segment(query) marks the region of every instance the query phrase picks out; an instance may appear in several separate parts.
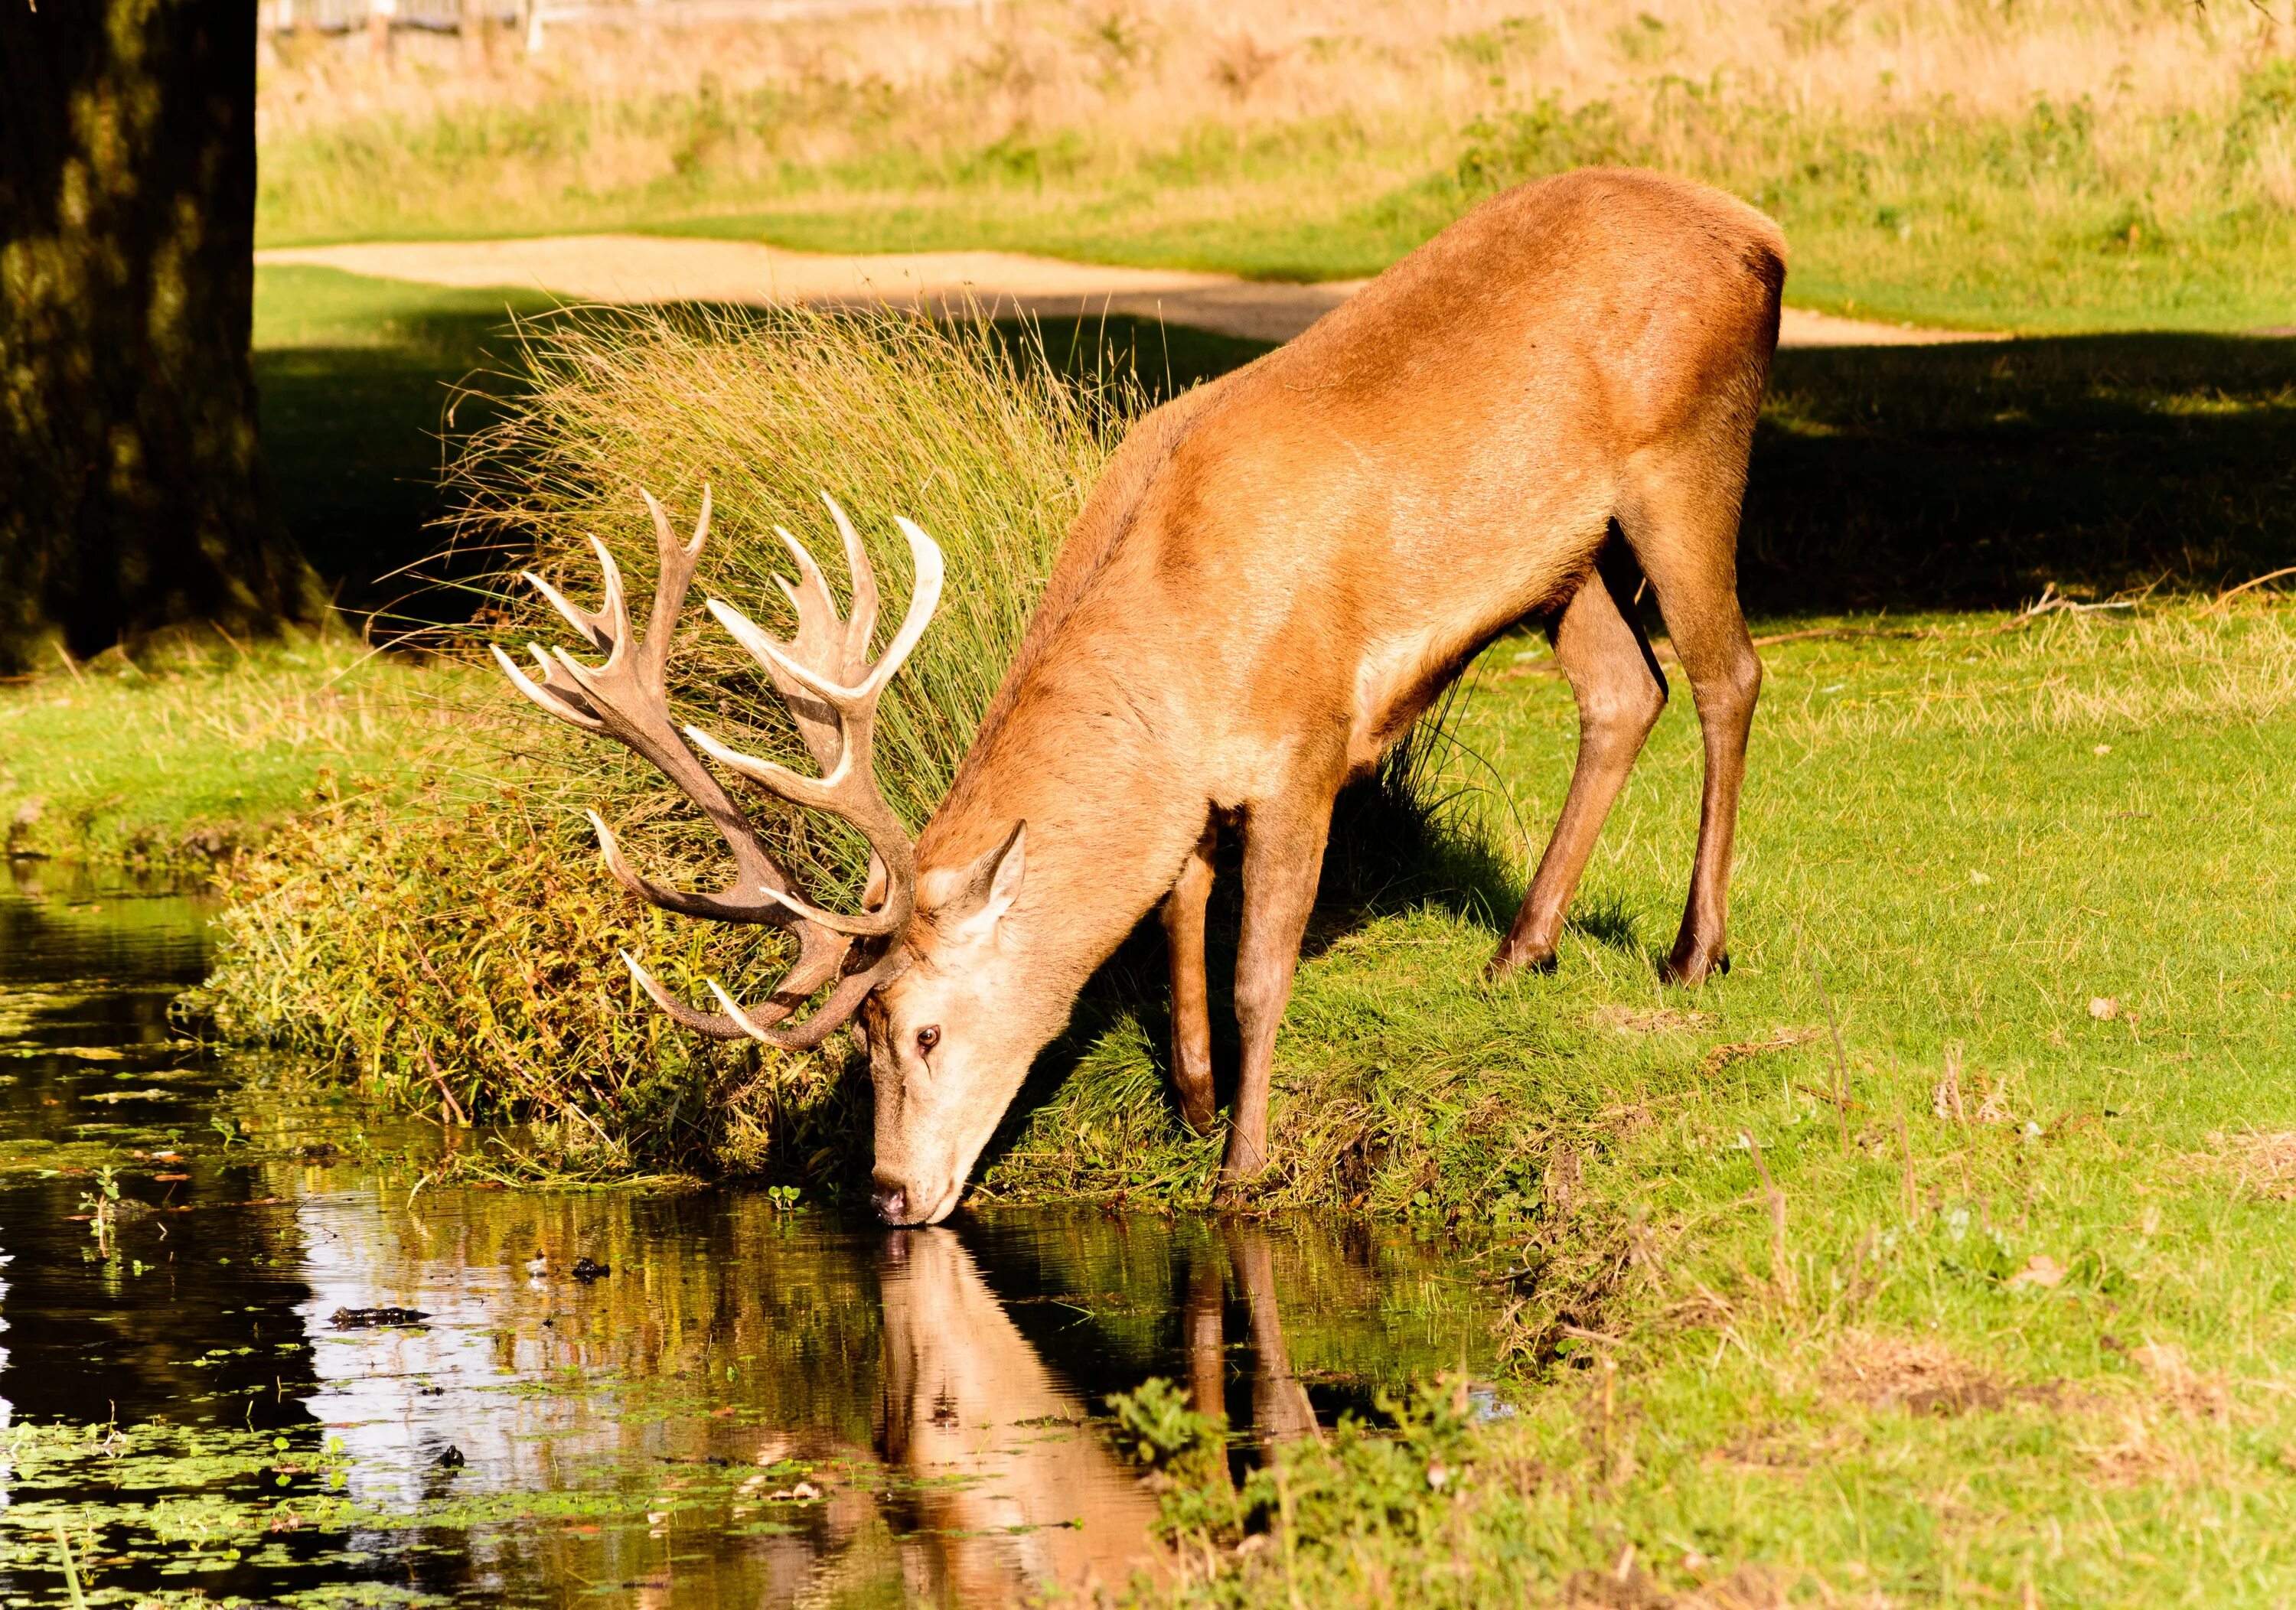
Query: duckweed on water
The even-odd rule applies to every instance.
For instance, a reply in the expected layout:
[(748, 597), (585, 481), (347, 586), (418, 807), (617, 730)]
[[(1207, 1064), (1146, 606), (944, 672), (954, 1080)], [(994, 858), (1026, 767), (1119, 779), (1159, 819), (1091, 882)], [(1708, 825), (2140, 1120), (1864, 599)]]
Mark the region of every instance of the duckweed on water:
[[(378, 1563), (379, 1554), (466, 1553), (472, 1539), (506, 1529), (570, 1528), (594, 1539), (619, 1532), (659, 1538), (665, 1529), (703, 1527), (722, 1535), (790, 1534), (802, 1529), (791, 1519), (821, 1498), (831, 1475), (799, 1460), (661, 1459), (650, 1470), (611, 1459), (576, 1464), (563, 1487), (544, 1491), (447, 1493), (405, 1507), (362, 1501), (351, 1494), (356, 1466), (340, 1438), (317, 1427), (283, 1433), (152, 1423), (132, 1426), (18, 1424), (0, 1437), (11, 1475), (11, 1503), (0, 1512), (0, 1554), (24, 1573), (62, 1573), (68, 1557), (90, 1605), (171, 1600), (170, 1581), (247, 1567), (345, 1573)], [(376, 1585), (350, 1583), (283, 1598), (283, 1602), (360, 1602)], [(880, 1471), (863, 1474), (881, 1494), (900, 1483)], [(406, 1594), (406, 1602), (444, 1601), (446, 1596)]]

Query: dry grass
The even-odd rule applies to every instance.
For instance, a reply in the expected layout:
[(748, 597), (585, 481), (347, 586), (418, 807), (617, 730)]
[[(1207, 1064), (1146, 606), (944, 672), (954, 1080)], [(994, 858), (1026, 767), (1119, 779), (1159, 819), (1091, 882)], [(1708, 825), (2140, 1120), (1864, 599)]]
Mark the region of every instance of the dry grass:
[(2036, 1388), (2010, 1388), (1939, 1340), (1879, 1332), (1853, 1331), (1842, 1336), (1820, 1376), (1828, 1394), (1869, 1410), (1901, 1409), (1912, 1414), (1950, 1416), (1970, 1411), (1999, 1409), (2013, 1400), (2035, 1397)]
[[(2277, 36), (2263, 12), (2141, 0), (2046, 0), (2011, 6), (1898, 0), (1857, 6), (1809, 0), (1386, 0), (1368, 4), (1332, 0), (1012, 0), (988, 20), (969, 11), (893, 12), (830, 20), (668, 29), (564, 28), (533, 58), (497, 35), (476, 47), (455, 39), (403, 36), (392, 66), (378, 72), (357, 37), (334, 44), (283, 37), (263, 80), (265, 138), (326, 129), (378, 115), (422, 120), (472, 102), (526, 108), (571, 96), (604, 111), (623, 98), (781, 90), (876, 102), (888, 115), (918, 116), (964, 106), (967, 141), (990, 129), (1093, 128), (1145, 151), (1200, 123), (1235, 128), (1326, 118), (1417, 120), (1439, 106), (1447, 115), (1525, 87), (1560, 94), (1567, 105), (1621, 94), (1657, 72), (1731, 87), (1791, 113), (1871, 108), (1877, 96), (1910, 105), (1948, 94), (1966, 110), (2020, 111), (2035, 98), (2099, 97), (2116, 110), (2223, 112), (2238, 94), (2241, 73)], [(827, 131), (811, 131), (785, 155), (816, 161), (842, 153)]]
[(2243, 1191), (2276, 1202), (2296, 1201), (2296, 1131), (2274, 1131), (2210, 1137), (2211, 1149), (2193, 1158), (2196, 1169), (2229, 1177)]

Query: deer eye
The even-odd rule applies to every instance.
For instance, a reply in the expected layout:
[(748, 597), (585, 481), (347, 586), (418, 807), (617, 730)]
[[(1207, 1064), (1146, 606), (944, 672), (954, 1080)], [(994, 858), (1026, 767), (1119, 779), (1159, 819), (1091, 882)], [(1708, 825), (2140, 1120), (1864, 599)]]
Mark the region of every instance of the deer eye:
[(928, 1052), (939, 1044), (941, 1037), (941, 1031), (938, 1026), (930, 1026), (918, 1029), (914, 1039), (919, 1052)]

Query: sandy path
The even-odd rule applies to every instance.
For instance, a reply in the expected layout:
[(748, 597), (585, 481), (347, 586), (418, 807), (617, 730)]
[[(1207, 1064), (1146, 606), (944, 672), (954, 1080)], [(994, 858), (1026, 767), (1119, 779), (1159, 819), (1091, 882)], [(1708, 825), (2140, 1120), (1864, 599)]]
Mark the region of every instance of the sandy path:
[[(884, 303), (980, 304), (999, 313), (1023, 311), (1045, 317), (1125, 314), (1271, 343), (1290, 339), (1367, 282), (1358, 280), (1306, 284), (1248, 281), (1221, 274), (1078, 264), (1033, 256), (986, 250), (863, 255), (816, 254), (742, 241), (594, 233), (500, 241), (381, 243), (265, 249), (256, 254), (258, 264), (321, 266), (371, 276), (458, 287), (535, 289), (574, 300), (619, 303), (704, 301), (752, 305)], [(1918, 345), (2001, 338), (1854, 320), (1788, 307), (1779, 339), (1784, 347)]]

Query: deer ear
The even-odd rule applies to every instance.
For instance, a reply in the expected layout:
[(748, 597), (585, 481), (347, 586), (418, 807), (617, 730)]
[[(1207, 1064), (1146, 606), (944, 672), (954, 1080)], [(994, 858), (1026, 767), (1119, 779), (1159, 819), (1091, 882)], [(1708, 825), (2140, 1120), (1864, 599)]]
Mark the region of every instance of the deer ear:
[(1021, 892), (1025, 863), (1025, 822), (1017, 823), (1003, 842), (980, 856), (957, 878), (955, 895), (941, 903), (936, 915), (938, 926), (954, 940), (971, 942), (988, 938)]

